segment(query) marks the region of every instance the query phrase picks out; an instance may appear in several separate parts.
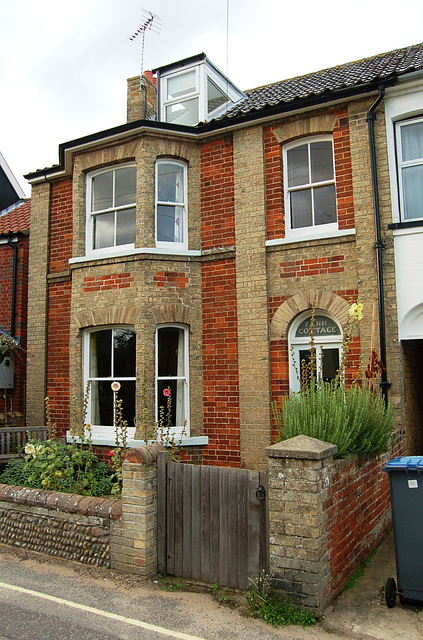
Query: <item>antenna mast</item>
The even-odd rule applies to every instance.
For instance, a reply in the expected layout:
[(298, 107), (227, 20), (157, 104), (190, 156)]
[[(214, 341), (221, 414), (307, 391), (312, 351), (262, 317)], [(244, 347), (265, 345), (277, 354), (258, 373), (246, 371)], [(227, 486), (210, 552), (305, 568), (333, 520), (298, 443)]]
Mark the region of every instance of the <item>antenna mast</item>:
[(142, 20), (139, 27), (133, 34), (129, 39), (133, 41), (139, 36), (141, 36), (142, 49), (141, 54), (140, 82), (140, 89), (143, 85), (143, 76), (145, 35), (148, 30), (152, 31), (155, 33), (159, 33), (162, 26), (158, 15), (154, 14), (150, 11), (142, 9), (143, 13)]

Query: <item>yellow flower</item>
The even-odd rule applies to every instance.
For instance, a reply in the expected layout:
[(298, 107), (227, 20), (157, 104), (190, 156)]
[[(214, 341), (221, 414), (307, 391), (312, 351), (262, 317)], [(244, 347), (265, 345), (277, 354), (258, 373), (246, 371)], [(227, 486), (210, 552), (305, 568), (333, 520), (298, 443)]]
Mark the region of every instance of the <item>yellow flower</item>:
[(26, 445), (24, 450), (26, 454), (35, 456), (34, 455), (37, 453), (33, 444), (30, 443)]
[(358, 321), (362, 319), (363, 315), (362, 313), (363, 305), (364, 304), (358, 303), (352, 303), (349, 309), (349, 314), (353, 319)]

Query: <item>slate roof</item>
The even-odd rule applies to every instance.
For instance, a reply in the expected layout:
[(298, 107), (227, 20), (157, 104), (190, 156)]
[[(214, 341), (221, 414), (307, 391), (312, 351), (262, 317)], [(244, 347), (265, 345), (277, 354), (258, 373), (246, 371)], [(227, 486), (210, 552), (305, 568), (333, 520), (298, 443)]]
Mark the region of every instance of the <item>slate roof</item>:
[(423, 44), (418, 44), (386, 53), (344, 64), (305, 75), (296, 77), (246, 91), (247, 97), (234, 105), (225, 116), (233, 118), (271, 107), (299, 101), (326, 93), (331, 94), (339, 90), (357, 87), (374, 82), (380, 82), (393, 79), (400, 75), (423, 69)]
[(0, 235), (5, 235), (9, 233), (14, 233), (28, 231), (30, 226), (30, 218), (31, 200), (27, 199), (11, 210), (8, 211), (2, 215), (0, 215)]

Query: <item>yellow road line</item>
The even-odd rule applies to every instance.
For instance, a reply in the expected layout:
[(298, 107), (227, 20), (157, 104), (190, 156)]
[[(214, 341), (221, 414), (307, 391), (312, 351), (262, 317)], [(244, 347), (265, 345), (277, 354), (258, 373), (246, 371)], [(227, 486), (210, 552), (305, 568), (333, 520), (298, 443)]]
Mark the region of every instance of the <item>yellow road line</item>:
[(205, 640), (204, 638), (168, 629), (147, 623), (136, 619), (130, 618), (117, 614), (101, 610), (85, 605), (77, 603), (36, 591), (0, 582), (0, 587), (21, 593), (27, 594), (59, 604), (65, 605), (69, 607), (98, 615), (114, 620), (119, 621), (167, 636), (181, 640)]

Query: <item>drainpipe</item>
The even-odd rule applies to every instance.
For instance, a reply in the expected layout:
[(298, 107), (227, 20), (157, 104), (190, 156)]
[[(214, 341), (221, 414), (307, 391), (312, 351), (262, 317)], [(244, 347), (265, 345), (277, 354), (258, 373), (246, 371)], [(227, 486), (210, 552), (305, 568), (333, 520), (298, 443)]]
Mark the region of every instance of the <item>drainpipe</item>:
[(17, 274), (17, 254), (18, 250), (17, 241), (12, 242), (12, 234), (8, 234), (7, 239), (7, 244), (12, 248), (13, 252), (13, 273), (12, 296), (11, 323), (10, 334), (15, 339), (15, 325), (16, 303), (16, 296)]
[(381, 373), (381, 384), (382, 396), (386, 406), (388, 402), (388, 390), (391, 385), (387, 382), (386, 359), (386, 336), (385, 319), (384, 296), (383, 274), (382, 265), (382, 251), (384, 247), (381, 236), (380, 212), (378, 186), (375, 141), (374, 123), (376, 118), (375, 111), (378, 106), (384, 98), (385, 90), (385, 85), (379, 86), (379, 95), (367, 113), (367, 119), (369, 135), (369, 141), (371, 161), (371, 168), (373, 192), (376, 235), (376, 241), (375, 246), (377, 254), (378, 280), (379, 314), (380, 357), (384, 367)]

